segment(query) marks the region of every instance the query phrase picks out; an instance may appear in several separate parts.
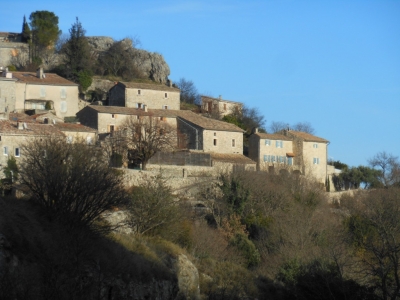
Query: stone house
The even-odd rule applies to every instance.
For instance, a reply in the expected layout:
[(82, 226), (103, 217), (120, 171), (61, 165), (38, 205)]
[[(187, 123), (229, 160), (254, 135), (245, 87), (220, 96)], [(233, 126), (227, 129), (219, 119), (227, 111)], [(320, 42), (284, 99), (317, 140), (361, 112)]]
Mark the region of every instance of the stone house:
[(132, 108), (142, 108), (144, 104), (149, 109), (163, 109), (180, 110), (180, 89), (162, 84), (154, 84), (131, 82), (117, 82), (109, 91), (109, 97), (108, 104), (111, 106), (120, 106)]
[(257, 162), (257, 170), (263, 170), (271, 172), (278, 170), (286, 170), (292, 172), (298, 172), (301, 174), (314, 177), (320, 182), (324, 184), (327, 177), (327, 151), (329, 142), (325, 139), (303, 132), (288, 130), (283, 130), (275, 134), (269, 134), (256, 132), (249, 137), (249, 157)]
[(219, 98), (215, 98), (207, 96), (201, 96), (201, 106), (203, 110), (203, 111), (216, 115), (220, 118), (224, 117), (226, 115), (231, 114), (237, 111), (241, 111), (243, 106), (242, 102), (238, 102), (222, 99), (222, 96), (219, 96)]
[(8, 158), (11, 156), (14, 156), (18, 162), (24, 154), (22, 147), (26, 142), (28, 142), (34, 138), (38, 138), (46, 136), (57, 136), (64, 137), (64, 134), (51, 124), (39, 124), (35, 123), (15, 122), (10, 121), (6, 120), (0, 120), (0, 146), (1, 150), (0, 159), (0, 166), (2, 167), (6, 166)]
[(8, 113), (15, 110), (16, 94), (16, 83), (17, 79), (12, 77), (12, 73), (9, 72), (5, 70), (0, 70), (0, 119), (8, 119)]
[(194, 150), (201, 150), (205, 152), (227, 153), (238, 154), (243, 154), (243, 130), (235, 125), (230, 123), (216, 120), (211, 118), (207, 118), (189, 111), (179, 111), (177, 119), (177, 124), (179, 132), (183, 134), (187, 137), (186, 148)]
[(97, 139), (97, 130), (87, 127), (81, 124), (63, 123), (55, 123), (54, 126), (56, 128), (66, 136), (66, 141), (69, 143), (73, 143), (80, 140), (85, 142), (90, 145), (94, 145), (96, 143)]
[(36, 73), (32, 72), (3, 72), (3, 76), (12, 80), (0, 80), (2, 86), (6, 91), (5, 97), (7, 97), (11, 100), (7, 100), (7, 112), (15, 111), (17, 112), (36, 111), (46, 111), (50, 110), (54, 112), (56, 116), (63, 119), (70, 116), (75, 116), (79, 109), (79, 94), (78, 85), (64, 78), (52, 73), (44, 73), (41, 67)]
[(147, 107), (141, 108), (135, 108), (115, 106), (110, 106), (88, 105), (76, 114), (81, 124), (97, 130), (99, 134), (108, 133), (118, 130), (126, 121), (130, 116), (138, 119), (148, 117), (153, 117), (165, 122), (171, 126), (176, 127), (176, 111), (159, 109), (147, 109)]

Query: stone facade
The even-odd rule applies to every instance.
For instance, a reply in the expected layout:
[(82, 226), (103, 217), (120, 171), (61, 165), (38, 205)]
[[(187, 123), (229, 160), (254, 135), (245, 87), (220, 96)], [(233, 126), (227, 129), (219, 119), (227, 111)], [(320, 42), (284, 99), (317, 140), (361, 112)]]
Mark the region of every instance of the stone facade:
[(257, 170), (270, 171), (280, 169), (289, 169), (294, 170), (299, 169), (299, 164), (296, 157), (293, 157), (293, 142), (286, 136), (279, 134), (275, 134), (255, 133), (249, 137), (249, 157), (253, 160), (257, 162)]
[(249, 141), (249, 157), (257, 162), (257, 170), (273, 171), (277, 169), (284, 169), (290, 171), (297, 171), (309, 177), (313, 177), (319, 182), (324, 184), (327, 177), (327, 146), (329, 142), (327, 140), (302, 132), (288, 130), (284, 130), (277, 134), (256, 133), (250, 136)]
[[(6, 106), (8, 111), (24, 112), (27, 110), (47, 110), (49, 109), (57, 115), (57, 117), (64, 119), (64, 117), (75, 116), (79, 109), (79, 94), (78, 85), (55, 74), (44, 74), (41, 68), (37, 73), (29, 72), (9, 72), (3, 71), (0, 81), (0, 87), (3, 92), (4, 89), (4, 97), (8, 97)], [(0, 113), (2, 108), (0, 103)], [(5, 101), (1, 104), (5, 105)], [(6, 109), (3, 106), (3, 111)]]
[(241, 111), (243, 106), (243, 104), (239, 102), (231, 101), (223, 99), (220, 95), (219, 98), (214, 98), (206, 96), (201, 96), (201, 106), (203, 110), (211, 114), (216, 114), (221, 118), (225, 116), (233, 113), (237, 111)]
[(148, 84), (119, 82), (109, 90), (109, 106), (122, 106), (134, 108), (141, 108), (145, 105), (147, 105), (148, 109), (163, 109), (180, 110), (180, 93), (179, 89), (166, 86), (167, 85), (153, 84)]
[(16, 80), (11, 78), (1, 77), (0, 78), (0, 119), (8, 119), (8, 113), (15, 110), (16, 95), (16, 91), (15, 84)]
[(243, 133), (241, 132), (217, 131), (215, 130), (202, 130), (203, 139), (202, 137), (203, 145), (203, 150), (206, 152), (228, 153), (243, 154)]
[(141, 109), (120, 107), (104, 106), (91, 105), (86, 107), (77, 113), (80, 123), (97, 130), (100, 134), (118, 130), (122, 125), (126, 122), (127, 118), (140, 118), (153, 117), (165, 122), (171, 126), (176, 127), (176, 116), (169, 111), (157, 110), (145, 110)]

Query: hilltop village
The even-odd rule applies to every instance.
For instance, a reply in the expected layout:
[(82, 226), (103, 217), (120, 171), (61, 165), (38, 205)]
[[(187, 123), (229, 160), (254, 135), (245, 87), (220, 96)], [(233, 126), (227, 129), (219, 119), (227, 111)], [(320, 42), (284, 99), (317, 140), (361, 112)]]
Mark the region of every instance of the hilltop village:
[(314, 136), (312, 127), (281, 124), (265, 129), (265, 120), (240, 100), (197, 94), (191, 81), (171, 82), (169, 67), (162, 55), (139, 49), (134, 37), (116, 41), (109, 37), (87, 37), (78, 17), (69, 31), (69, 37), (62, 38), (57, 15), (48, 11), (36, 11), (29, 16), (30, 24), (24, 16), (22, 33), (0, 32), (0, 173), (0, 299), (120, 300), (131, 299), (275, 299), (279, 300), (294, 299), (398, 299), (400, 289), (400, 192), (400, 165), (397, 157), (382, 151), (368, 162), (370, 166), (350, 167), (338, 161), (328, 161), (328, 137)]
[[(331, 178), (335, 171), (333, 166), (328, 165), (328, 140), (305, 132), (297, 131), (287, 128), (273, 134), (259, 132), (258, 128), (253, 128), (248, 140), (244, 142), (244, 130), (236, 125), (221, 120), (225, 115), (240, 114), (243, 104), (239, 102), (206, 96), (202, 96), (197, 109), (181, 110), (180, 91), (168, 78), (160, 82), (152, 81), (111, 81), (97, 78), (89, 89), (95, 90), (99, 85), (107, 88), (101, 100), (90, 103), (81, 92), (78, 84), (53, 73), (48, 73), (41, 67), (34, 72), (9, 71), (5, 65), (0, 67), (0, 102), (2, 149), (1, 165), (5, 165), (9, 156), (13, 155), (18, 162), (24, 154), (21, 150), (21, 145), (28, 140), (43, 135), (51, 135), (55, 133), (65, 136), (66, 142), (72, 142), (79, 137), (94, 145), (104, 145), (121, 136), (129, 120), (135, 120), (144, 129), (147, 123), (153, 123), (152, 127), (166, 127), (161, 131), (168, 132), (168, 141), (154, 149), (152, 155), (132, 158), (132, 146), (125, 145), (125, 150), (120, 144), (118, 149), (114, 149), (114, 156), (119, 155), (121, 162), (118, 167), (136, 169), (167, 168), (175, 165), (185, 169), (185, 174), (190, 176), (198, 166), (207, 167), (215, 173), (236, 168), (265, 171), (271, 173), (288, 172), (314, 178), (324, 186)], [(7, 65), (14, 53), (6, 47), (10, 43), (17, 45), (21, 55), (26, 44), (18, 42), (18, 34), (3, 34), (2, 53), (2, 61)], [(166, 153), (172, 154), (175, 159), (160, 159)], [(196, 155), (202, 159), (183, 159)], [(245, 145), (246, 156), (242, 154)]]

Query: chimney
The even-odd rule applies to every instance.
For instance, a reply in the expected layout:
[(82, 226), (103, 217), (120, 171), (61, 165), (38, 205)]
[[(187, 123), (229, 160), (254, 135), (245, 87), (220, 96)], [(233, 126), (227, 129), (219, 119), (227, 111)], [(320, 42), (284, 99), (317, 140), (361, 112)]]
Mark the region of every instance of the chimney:
[(169, 79), (169, 87), (172, 87), (173, 85), (172, 80)]
[(36, 74), (39, 79), (43, 79), (44, 78), (43, 69), (44, 68), (38, 68), (36, 72)]
[(258, 133), (259, 131), (258, 127), (255, 127), (254, 130), (253, 134), (254, 133)]
[(23, 123), (18, 121), (17, 124), (18, 131), (19, 130), (23, 130), (24, 128)]
[(144, 112), (148, 112), (148, 106), (147, 105), (143, 105), (143, 108)]
[(222, 100), (222, 95), (219, 95), (219, 100)]

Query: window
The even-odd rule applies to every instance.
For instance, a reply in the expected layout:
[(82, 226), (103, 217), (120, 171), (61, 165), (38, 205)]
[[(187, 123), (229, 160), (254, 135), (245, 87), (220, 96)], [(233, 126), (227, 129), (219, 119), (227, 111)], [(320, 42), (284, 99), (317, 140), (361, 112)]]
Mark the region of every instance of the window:
[(115, 116), (114, 113), (113, 115), (112, 113), (111, 118), (113, 118), (114, 120)]
[(285, 161), (285, 157), (283, 156), (279, 156), (279, 163), (284, 163)]
[(109, 132), (112, 132), (110, 133), (114, 132), (115, 128), (115, 126), (113, 125), (109, 125)]
[(287, 160), (287, 164), (289, 165), (293, 165), (293, 158), (292, 157), (288, 157)]
[(141, 90), (138, 90), (137, 93), (139, 95), (141, 95)]
[(319, 158), (313, 158), (313, 164), (319, 164), (320, 162)]
[(64, 88), (61, 88), (60, 94), (62, 95), (60, 95), (61, 99), (66, 99), (67, 97), (67, 95), (66, 88), (62, 87)]
[(232, 139), (232, 147), (235, 147), (235, 139)]
[(283, 141), (279, 140), (277, 140), (276, 143), (276, 148), (283, 148)]
[(40, 90), (40, 97), (42, 98), (46, 97), (46, 91), (45, 87), (41, 87)]
[(214, 139), (213, 142), (214, 146), (217, 146), (217, 139)]
[(7, 156), (8, 154), (8, 147), (6, 146), (4, 147), (3, 148), (3, 154)]
[(214, 132), (214, 136), (216, 136), (216, 132)]
[(67, 136), (67, 141), (66, 139), (67, 143), (71, 144), (69, 143), (72, 143), (73, 139), (73, 137), (71, 136)]
[(272, 160), (271, 159), (271, 155), (264, 155), (264, 162), (271, 162)]
[(271, 144), (271, 140), (267, 139), (265, 141), (265, 145), (268, 146), (272, 145)]
[(168, 107), (169, 106), (165, 105), (164, 104), (163, 109), (168, 109)]
[(18, 148), (15, 148), (15, 154), (14, 152), (15, 156), (16, 157), (20, 157), (20, 148), (16, 147)]
[(62, 113), (68, 112), (67, 111), (67, 102), (65, 101), (61, 101), (60, 106), (61, 104), (61, 108), (60, 109)]
[(142, 103), (136, 103), (136, 108), (142, 108)]
[(167, 98), (168, 98), (168, 93), (165, 93), (164, 97)]
[(318, 148), (318, 144), (316, 143), (314, 143), (313, 146), (313, 148)]
[(272, 155), (271, 158), (271, 162), (275, 162), (276, 160), (275, 155)]

